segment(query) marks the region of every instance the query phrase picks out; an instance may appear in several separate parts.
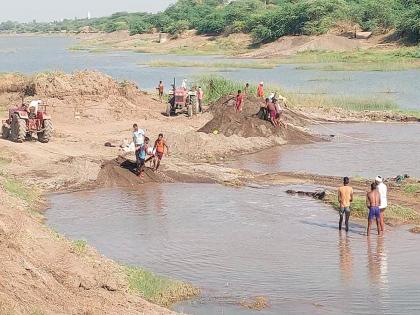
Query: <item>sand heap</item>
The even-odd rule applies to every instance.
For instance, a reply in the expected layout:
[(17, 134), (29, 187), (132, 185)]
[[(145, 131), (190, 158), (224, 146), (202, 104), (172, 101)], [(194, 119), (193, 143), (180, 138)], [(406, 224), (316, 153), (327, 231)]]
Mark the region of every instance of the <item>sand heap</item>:
[(71, 74), (67, 74), (55, 72), (49, 73), (42, 73), (31, 77), (27, 77), (16, 75), (11, 75), (0, 77), (0, 93), (15, 93), (14, 97), (9, 97), (11, 105), (13, 104), (18, 105), (19, 100), (23, 95), (27, 103), (34, 99), (42, 99), (49, 106), (48, 110), (52, 114), (54, 119), (63, 119), (67, 120), (80, 119), (86, 119), (98, 121), (108, 121), (111, 119), (119, 120), (132, 115), (141, 111), (147, 111), (152, 104), (150, 104), (150, 98), (146, 97), (138, 88), (135, 84), (126, 81), (122, 82), (117, 82), (107, 75), (94, 71), (82, 71)]
[(198, 131), (208, 133), (218, 132), (228, 137), (234, 135), (247, 138), (252, 137), (271, 137), (269, 136), (280, 137), (288, 142), (301, 143), (305, 143), (315, 140), (315, 137), (304, 131), (303, 129), (306, 124), (306, 118), (289, 110), (283, 104), (284, 114), (281, 121), (287, 122), (287, 129), (283, 124), (280, 128), (276, 128), (268, 121), (256, 117), (261, 107), (266, 107), (263, 100), (250, 95), (245, 98), (242, 113), (236, 113), (234, 109), (235, 103), (235, 95), (230, 95), (220, 99), (209, 107), (210, 111), (214, 117)]

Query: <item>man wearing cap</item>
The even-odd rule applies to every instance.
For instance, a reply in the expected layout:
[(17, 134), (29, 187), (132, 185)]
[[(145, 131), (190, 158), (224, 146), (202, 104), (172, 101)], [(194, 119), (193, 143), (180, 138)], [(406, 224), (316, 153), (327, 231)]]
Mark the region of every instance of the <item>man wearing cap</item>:
[(377, 186), (376, 189), (378, 190), (380, 197), (380, 207), (379, 205), (380, 213), (380, 227), (383, 234), (384, 230), (384, 213), (387, 207), (387, 186), (383, 183), (383, 179), (380, 175), (375, 178), (375, 182)]

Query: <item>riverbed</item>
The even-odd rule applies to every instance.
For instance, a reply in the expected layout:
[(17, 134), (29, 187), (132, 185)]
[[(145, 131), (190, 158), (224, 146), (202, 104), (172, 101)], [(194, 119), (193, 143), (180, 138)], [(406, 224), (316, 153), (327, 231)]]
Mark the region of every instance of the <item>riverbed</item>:
[[(364, 222), (352, 222), (348, 233), (337, 231), (337, 214), (331, 207), (312, 199), (286, 195), (287, 186), (245, 187), (240, 189), (211, 184), (165, 184), (144, 186), (141, 191), (129, 191), (117, 189), (50, 195), (50, 209), (46, 213), (48, 225), (72, 239), (84, 239), (103, 254), (125, 264), (139, 265), (158, 273), (189, 281), (203, 290), (202, 298), (176, 305), (176, 310), (194, 314), (371, 314), (413, 314), (420, 309), (420, 274), (417, 270), (420, 257), (418, 250), (420, 236), (408, 232), (406, 227), (390, 228), (384, 237), (372, 236), (366, 238)], [(267, 298), (270, 306), (261, 312), (250, 310), (240, 306), (240, 302), (258, 296)], [(303, 186), (294, 189), (317, 189)]]
[(93, 53), (85, 51), (72, 51), (68, 49), (77, 44), (77, 40), (71, 37), (37, 36), (0, 36), (0, 72), (20, 72), (26, 74), (48, 71), (60, 71), (69, 72), (86, 69), (104, 72), (119, 80), (131, 80), (137, 83), (140, 88), (145, 90), (154, 91), (159, 81), (163, 80), (168, 88), (175, 77), (178, 83), (186, 76), (192, 82), (195, 76), (203, 74), (218, 74), (227, 78), (255, 83), (263, 81), (267, 84), (279, 85), (290, 93), (305, 94), (320, 94), (330, 96), (351, 96), (375, 98), (383, 100), (389, 100), (404, 108), (411, 109), (420, 109), (420, 90), (415, 82), (419, 82), (420, 70), (392, 71), (387, 72), (373, 71), (322, 71), (314, 69), (301, 70), (298, 65), (291, 64), (278, 66), (273, 69), (252, 69), (240, 68), (229, 71), (217, 69), (193, 67), (148, 67), (148, 63), (155, 60), (159, 60), (183, 63), (188, 62), (208, 63), (218, 61), (239, 62), (249, 62), (244, 59), (230, 59), (219, 56), (184, 56), (138, 53), (125, 51)]

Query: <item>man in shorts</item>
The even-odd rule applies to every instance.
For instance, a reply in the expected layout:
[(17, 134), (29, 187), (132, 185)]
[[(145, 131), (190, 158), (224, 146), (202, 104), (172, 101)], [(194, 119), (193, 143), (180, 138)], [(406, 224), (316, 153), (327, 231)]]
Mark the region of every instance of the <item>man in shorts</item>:
[(380, 211), (380, 226), (382, 233), (383, 233), (385, 229), (384, 218), (384, 213), (387, 207), (387, 186), (383, 183), (383, 179), (380, 175), (375, 178), (376, 188), (379, 192), (380, 198), (380, 203), (379, 207)]
[(373, 219), (375, 218), (377, 227), (378, 235), (381, 235), (380, 218), (380, 211), (379, 207), (380, 203), (380, 197), (379, 193), (376, 188), (378, 188), (377, 187), (376, 183), (372, 183), (371, 186), (371, 191), (367, 193), (366, 200), (366, 205), (369, 210), (368, 219), (367, 235), (369, 236), (370, 235), (370, 231)]
[(353, 200), (353, 189), (349, 184), (349, 178), (344, 176), (343, 181), (343, 186), (339, 187), (338, 192), (338, 201), (340, 206), (339, 215), (340, 215), (339, 222), (339, 230), (343, 229), (342, 228), (343, 217), (345, 214), (345, 228), (347, 233), (349, 229), (350, 206), (350, 205)]
[(267, 104), (267, 111), (268, 111), (271, 123), (275, 126), (273, 127), (278, 127), (279, 125), (277, 119), (277, 113), (275, 105), (272, 102), (268, 101)]
[(163, 157), (165, 148), (166, 146), (167, 153), (169, 156), (169, 148), (164, 139), (164, 137), (162, 133), (160, 134), (159, 134), (158, 138), (155, 142), (154, 147), (155, 153), (154, 166), (154, 170), (157, 171), (160, 165), (160, 163)]
[(144, 142), (140, 147), (138, 151), (138, 165), (137, 167), (138, 171), (137, 175), (141, 177), (143, 177), (143, 175), (145, 164), (146, 159), (148, 152), (149, 137), (145, 137)]

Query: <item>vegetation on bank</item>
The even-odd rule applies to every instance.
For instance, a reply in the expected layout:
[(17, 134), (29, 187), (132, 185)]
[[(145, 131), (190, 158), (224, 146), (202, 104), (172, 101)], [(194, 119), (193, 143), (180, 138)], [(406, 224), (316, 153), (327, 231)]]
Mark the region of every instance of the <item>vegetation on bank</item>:
[[(385, 222), (411, 223), (420, 224), (420, 215), (414, 210), (410, 208), (405, 207), (398, 205), (390, 204), (387, 208), (385, 214)], [(366, 206), (366, 200), (365, 196), (361, 196), (355, 195), (351, 207), (351, 213), (352, 217), (363, 219), (367, 219), (368, 215), (368, 210)], [(337, 210), (339, 210), (339, 205), (336, 193), (327, 194), (325, 201), (333, 206)]]
[[(289, 106), (296, 107), (306, 107), (339, 108), (351, 111), (390, 111), (396, 113), (405, 114), (420, 117), (420, 111), (412, 111), (410, 112), (402, 110), (394, 103), (386, 98), (374, 97), (333, 96), (321, 94), (300, 94), (285, 91), (279, 87), (266, 85), (265, 88), (266, 93), (275, 92), (287, 98)], [(206, 102), (210, 104), (227, 95), (234, 94), (239, 90), (244, 90), (245, 82), (234, 81), (218, 76), (213, 76), (202, 76), (197, 78), (195, 84), (203, 88), (206, 96)], [(249, 88), (250, 93), (256, 93), (257, 85), (251, 84)]]
[(107, 17), (88, 19), (69, 19), (47, 23), (39, 23), (35, 21), (28, 23), (20, 23), (9, 21), (0, 24), (0, 31), (27, 32), (78, 32), (87, 28), (97, 31), (112, 32), (120, 30), (129, 30), (131, 35), (156, 31), (169, 33), (175, 36), (189, 29), (195, 29), (200, 34), (212, 35), (238, 33), (251, 33), (255, 43), (269, 42), (286, 35), (316, 35), (325, 33), (334, 27), (346, 25), (349, 31), (353, 31), (356, 24), (361, 30), (379, 32), (383, 32), (394, 29), (403, 37), (413, 42), (420, 42), (420, 3), (416, 0), (261, 0), (238, 0), (234, 1), (220, 0), (178, 0), (175, 4), (171, 5), (165, 10), (156, 14), (119, 12)]
[(166, 307), (177, 302), (199, 295), (199, 290), (188, 283), (157, 275), (153, 273), (137, 267), (125, 267), (124, 270), (128, 280), (130, 290), (132, 290), (137, 293), (141, 294), (143, 298), (153, 303)]
[(278, 64), (268, 61), (264, 61), (242, 62), (230, 62), (226, 61), (218, 62), (206, 62), (190, 61), (192, 62), (185, 61), (181, 62), (165, 60), (153, 60), (145, 65), (152, 67), (186, 67), (203, 68), (226, 69), (236, 69), (240, 68), (259, 69), (271, 69), (275, 68)]

